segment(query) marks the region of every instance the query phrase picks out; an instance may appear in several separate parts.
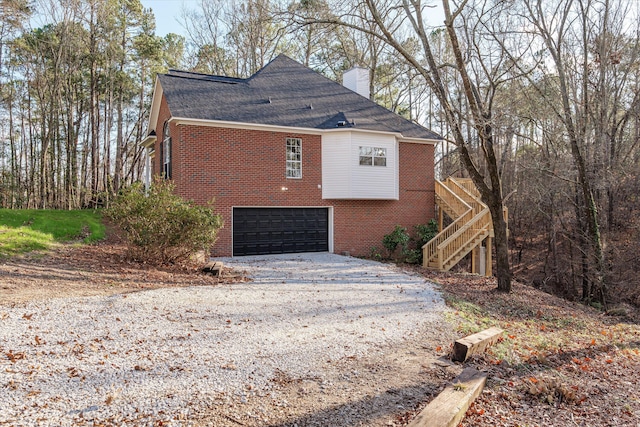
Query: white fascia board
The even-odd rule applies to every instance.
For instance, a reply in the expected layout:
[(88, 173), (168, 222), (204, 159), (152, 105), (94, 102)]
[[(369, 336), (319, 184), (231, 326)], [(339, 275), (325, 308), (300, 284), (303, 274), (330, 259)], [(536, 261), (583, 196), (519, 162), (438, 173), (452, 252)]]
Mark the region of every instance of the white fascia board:
[(407, 138), (401, 137), (397, 139), (399, 140), (399, 142), (423, 144), (435, 145), (442, 141), (443, 140), (431, 139), (411, 138)]
[(366, 134), (391, 135), (395, 136), (397, 141), (402, 142), (425, 144), (429, 144), (434, 145), (440, 141), (432, 139), (416, 138), (404, 137), (401, 133), (397, 132), (382, 131), (363, 129), (351, 127), (345, 128), (337, 128), (324, 130), (325, 133), (344, 132), (362, 133)]
[(261, 124), (251, 123), (189, 118), (179, 117), (172, 117), (170, 121), (177, 124), (204, 126), (240, 129), (256, 130), (273, 131), (285, 133), (295, 132), (304, 134), (321, 135), (330, 133), (349, 132), (391, 135), (395, 136), (398, 141), (405, 142), (427, 144), (438, 144), (438, 140), (415, 138), (404, 138), (401, 133), (352, 128), (319, 129), (288, 126)]
[(319, 129), (295, 127), (249, 123), (241, 122), (223, 121), (202, 119), (198, 119), (178, 117), (172, 117), (170, 121), (179, 125), (190, 125), (214, 127), (239, 129), (258, 130), (279, 132), (286, 133), (298, 133), (318, 135), (322, 135), (324, 131)]
[(153, 135), (149, 135), (141, 141), (141, 145), (147, 148), (152, 148), (155, 143), (157, 140), (157, 136)]
[(157, 76), (156, 77), (152, 100), (148, 126), (147, 130), (147, 134), (149, 134), (153, 131), (156, 131), (156, 135), (158, 133), (155, 127), (157, 123), (161, 101), (163, 96), (163, 90), (161, 85)]

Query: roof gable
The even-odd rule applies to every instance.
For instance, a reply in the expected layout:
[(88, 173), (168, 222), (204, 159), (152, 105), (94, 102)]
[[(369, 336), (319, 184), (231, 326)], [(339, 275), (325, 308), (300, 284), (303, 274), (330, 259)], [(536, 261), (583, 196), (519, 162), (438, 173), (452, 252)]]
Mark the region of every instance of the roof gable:
[(167, 74), (158, 75), (158, 79), (173, 116), (183, 118), (268, 125), (325, 130), (348, 126), (355, 129), (399, 133), (408, 138), (441, 139), (439, 135), (396, 114), (283, 55), (280, 55), (248, 79), (226, 77), (172, 70)]

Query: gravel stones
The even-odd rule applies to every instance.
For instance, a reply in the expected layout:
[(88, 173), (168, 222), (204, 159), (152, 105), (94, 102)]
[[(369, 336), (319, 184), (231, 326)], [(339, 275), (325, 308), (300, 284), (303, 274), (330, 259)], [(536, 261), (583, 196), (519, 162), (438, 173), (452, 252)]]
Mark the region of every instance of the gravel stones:
[(218, 404), (243, 404), (252, 396), (269, 395), (281, 376), (322, 378), (324, 364), (343, 358), (364, 356), (424, 332), (430, 324), (439, 322), (444, 305), (441, 298), (422, 277), (408, 275), (393, 266), (325, 253), (234, 258), (221, 260), (236, 270), (245, 270), (253, 282), (229, 285), (163, 289), (105, 297), (68, 298), (34, 302), (18, 307), (0, 306), (0, 419), (0, 425), (73, 425), (79, 422), (141, 424), (162, 421), (171, 425), (187, 425), (191, 416)]

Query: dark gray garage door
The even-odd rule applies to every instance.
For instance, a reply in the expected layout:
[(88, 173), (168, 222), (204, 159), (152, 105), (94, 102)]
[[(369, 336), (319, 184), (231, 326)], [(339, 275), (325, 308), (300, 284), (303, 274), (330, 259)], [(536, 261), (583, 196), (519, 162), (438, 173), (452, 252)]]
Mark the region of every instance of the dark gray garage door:
[(328, 208), (233, 208), (233, 256), (328, 251), (328, 229), (329, 225), (328, 216)]

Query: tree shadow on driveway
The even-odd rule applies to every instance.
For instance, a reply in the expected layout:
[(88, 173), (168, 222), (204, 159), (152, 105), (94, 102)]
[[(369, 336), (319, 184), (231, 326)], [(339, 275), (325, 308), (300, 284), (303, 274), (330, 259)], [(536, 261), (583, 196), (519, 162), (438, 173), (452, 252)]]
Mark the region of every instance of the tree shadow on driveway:
[(401, 388), (394, 388), (381, 392), (375, 396), (367, 396), (341, 404), (337, 404), (281, 422), (269, 424), (268, 427), (319, 426), (372, 426), (405, 425), (411, 419), (430, 401), (438, 394), (445, 385), (444, 381), (422, 383), (421, 385), (411, 385)]

